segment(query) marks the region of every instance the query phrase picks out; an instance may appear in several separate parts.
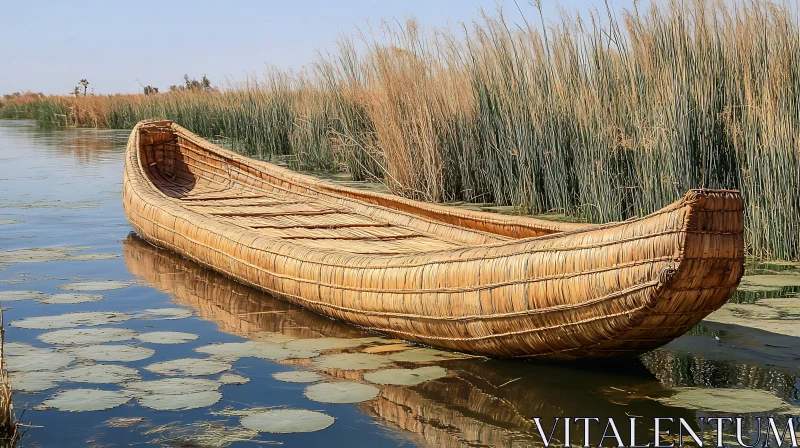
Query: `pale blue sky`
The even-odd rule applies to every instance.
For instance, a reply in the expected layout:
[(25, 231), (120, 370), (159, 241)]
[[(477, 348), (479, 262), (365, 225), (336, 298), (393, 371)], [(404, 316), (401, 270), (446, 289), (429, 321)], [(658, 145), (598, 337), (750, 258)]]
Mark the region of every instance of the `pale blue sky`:
[[(0, 93), (29, 90), (60, 94), (68, 94), (81, 78), (87, 78), (97, 94), (141, 91), (136, 79), (164, 90), (170, 85), (180, 83), (184, 73), (198, 78), (205, 74), (215, 83), (224, 82), (225, 78), (240, 80), (251, 74), (262, 74), (266, 64), (297, 69), (315, 59), (317, 50), (330, 50), (340, 30), (351, 33), (370, 20), (376, 23), (383, 19), (415, 17), (425, 26), (441, 26), (473, 21), (479, 17), (479, 7), (492, 12), (501, 4), (511, 19), (519, 19), (513, 0), (354, 0), (324, 1), (299, 0), (269, 1), (243, 0), (213, 1), (140, 1), (134, 2), (21, 0), (4, 4), (0, 38)], [(594, 6), (604, 11), (603, 0), (561, 1), (564, 7), (584, 12)], [(546, 19), (556, 19), (555, 1), (542, 0)], [(529, 20), (538, 20), (535, 10), (526, 0), (518, 1)], [(631, 0), (614, 0), (613, 5), (617, 11), (630, 7)]]

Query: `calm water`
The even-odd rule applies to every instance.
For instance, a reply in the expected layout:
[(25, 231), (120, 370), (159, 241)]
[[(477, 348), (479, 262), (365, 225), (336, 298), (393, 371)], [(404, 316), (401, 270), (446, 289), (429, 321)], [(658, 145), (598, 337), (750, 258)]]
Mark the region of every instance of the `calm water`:
[[(782, 331), (799, 318), (793, 265), (760, 267), (757, 274), (783, 274), (784, 287), (753, 286), (736, 297), (739, 304), (663, 349), (609, 365), (558, 365), (462, 357), (431, 350), (410, 349), (398, 341), (382, 338), (289, 305), (234, 282), (168, 252), (150, 246), (133, 234), (123, 214), (120, 197), (125, 131), (45, 130), (28, 121), (0, 121), (0, 295), (5, 313), (8, 366), (19, 386), (14, 394), (16, 412), (29, 427), (22, 441), (22, 446), (258, 446), (280, 442), (286, 446), (472, 446), (532, 446), (539, 438), (530, 417), (589, 416), (627, 421), (628, 416), (687, 418), (754, 411), (745, 417), (797, 414), (800, 404), (800, 340), (794, 331)], [(312, 371), (322, 376), (315, 384), (337, 382), (370, 384), (361, 375), (376, 369), (429, 367), (440, 366), (447, 373), (416, 385), (375, 385), (374, 397), (338, 397), (325, 393), (311, 401), (304, 392), (309, 383), (294, 383), (273, 379), (274, 372)], [(266, 409), (316, 410), (336, 419), (328, 428), (314, 432), (283, 434), (247, 430), (240, 419)], [(169, 390), (153, 395), (132, 392), (140, 381), (188, 377), (209, 379), (211, 389), (180, 401)], [(116, 391), (125, 398), (107, 404), (108, 409), (75, 412), (57, 400), (74, 389)], [(281, 352), (257, 357), (218, 356), (203, 346), (257, 340)], [(334, 354), (365, 352), (371, 360), (381, 356), (384, 366), (352, 371), (356, 364), (332, 367), (319, 361)], [(58, 338), (62, 329), (119, 329), (116, 339), (99, 337), (82, 345)], [(157, 363), (186, 358), (197, 367), (212, 359), (209, 371), (163, 372)], [(187, 333), (185, 340), (170, 344), (155, 343), (144, 334), (165, 331)], [(86, 366), (98, 370), (121, 365), (110, 378), (68, 374)], [(65, 361), (55, 366), (45, 361), (28, 366), (29, 353), (55, 354)], [(121, 281), (118, 289), (96, 290), (106, 285), (63, 286), (74, 282)], [(735, 320), (747, 315), (765, 321), (770, 333)], [(250, 381), (244, 384), (224, 384), (222, 375), (234, 374)], [(93, 301), (82, 303), (46, 303), (53, 298), (72, 302), (90, 297), (66, 294), (90, 294)], [(305, 348), (286, 357), (287, 340)], [(359, 401), (355, 403), (330, 403), (322, 401)], [(21, 252), (17, 249), (52, 249)]]

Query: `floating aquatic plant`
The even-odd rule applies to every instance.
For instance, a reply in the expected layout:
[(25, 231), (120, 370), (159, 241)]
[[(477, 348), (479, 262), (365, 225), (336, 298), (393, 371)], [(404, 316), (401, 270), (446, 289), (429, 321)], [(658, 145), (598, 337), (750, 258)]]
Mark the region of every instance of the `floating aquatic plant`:
[(152, 331), (154, 332), (141, 333), (136, 338), (142, 342), (154, 344), (176, 344), (185, 343), (196, 339), (200, 336), (191, 333), (170, 331)]
[(20, 220), (4, 219), (0, 219), (0, 225), (6, 225), (19, 224), (25, 222)]
[(15, 290), (13, 291), (0, 291), (0, 303), (5, 302), (16, 301), (20, 301), (34, 299), (39, 299), (46, 296), (44, 293), (37, 291)]
[(49, 371), (14, 372), (11, 376), (15, 391), (37, 392), (53, 388), (62, 382), (75, 382), (105, 384), (117, 384), (139, 379), (138, 370), (129, 367), (117, 365), (98, 364), (96, 365), (84, 365), (65, 370)]
[(277, 361), (293, 358), (312, 358), (318, 356), (319, 352), (311, 350), (301, 349), (293, 350), (286, 348), (282, 345), (269, 342), (255, 341), (212, 344), (194, 349), (199, 352), (223, 357), (227, 359), (250, 357), (255, 357)]
[(19, 342), (5, 342), (3, 349), (3, 354), (6, 356), (20, 355), (24, 355), (36, 350), (48, 350), (48, 349), (37, 347), (27, 343)]
[(79, 291), (101, 291), (121, 289), (131, 285), (130, 282), (108, 280), (106, 281), (97, 281), (75, 282), (59, 286), (60, 289)]
[(47, 294), (37, 291), (5, 291), (0, 293), (0, 302), (18, 301), (34, 299), (41, 303), (50, 304), (71, 304), (82, 303), (101, 300), (104, 296), (96, 294)]
[(37, 349), (27, 353), (5, 356), (5, 360), (8, 366), (9, 371), (14, 372), (45, 371), (53, 371), (65, 367), (77, 359), (70, 354), (58, 351), (47, 349)]
[(105, 297), (100, 294), (62, 293), (64, 294), (56, 294), (46, 295), (43, 297), (37, 299), (38, 302), (48, 304), (75, 304), (93, 302), (101, 300)]
[(311, 371), (287, 371), (285, 372), (272, 373), (273, 378), (280, 381), (296, 383), (310, 383), (320, 381), (326, 377)]
[(200, 378), (168, 378), (163, 380), (133, 382), (126, 385), (127, 389), (131, 395), (136, 397), (138, 402), (144, 406), (159, 410), (184, 410), (210, 406), (217, 402), (222, 396), (218, 390), (223, 382)]
[(784, 274), (779, 274), (775, 275), (754, 275), (741, 277), (741, 285), (746, 288), (751, 287), (780, 288), (785, 287), (800, 287), (800, 275)]
[(149, 348), (130, 345), (101, 344), (99, 345), (87, 345), (68, 348), (67, 351), (73, 355), (79, 358), (88, 360), (110, 362), (128, 362), (137, 361), (148, 358), (155, 354), (155, 350)]
[(36, 248), (20, 249), (5, 251), (0, 251), (0, 262), (11, 263), (30, 263), (45, 262), (70, 259), (70, 252), (88, 250), (92, 248), (88, 246), (74, 246), (72, 247), (48, 248)]
[(206, 358), (182, 358), (173, 360), (160, 362), (146, 366), (145, 369), (158, 374), (173, 376), (198, 376), (216, 374), (233, 368), (231, 364), (223, 361)]
[(296, 339), (288, 342), (284, 344), (284, 347), (291, 350), (310, 350), (321, 351), (340, 348), (348, 348), (361, 346), (380, 340), (379, 338), (371, 338), (351, 339), (330, 337), (326, 338)]
[(186, 394), (207, 391), (217, 390), (223, 384), (218, 381), (202, 378), (167, 378), (158, 380), (129, 382), (126, 387), (129, 391), (136, 396), (142, 396), (148, 394), (167, 394), (171, 393), (178, 394)]
[(385, 353), (402, 351), (412, 349), (413, 346), (403, 343), (398, 344), (382, 345), (368, 347), (361, 351), (367, 353)]
[(14, 392), (38, 392), (50, 389), (56, 387), (61, 379), (61, 374), (51, 371), (29, 371), (27, 372), (12, 372), (9, 376), (10, 383), (13, 384)]
[(297, 338), (290, 335), (285, 334), (281, 333), (264, 331), (260, 331), (249, 334), (249, 338), (256, 341), (265, 342), (269, 342), (279, 344), (283, 344), (290, 341), (297, 339)]
[(110, 409), (124, 404), (130, 400), (130, 395), (125, 391), (115, 391), (92, 389), (72, 389), (70, 390), (60, 391), (33, 409), (40, 410), (54, 408), (61, 411), (72, 412), (97, 411)]
[(373, 386), (355, 382), (342, 381), (338, 382), (320, 383), (308, 386), (304, 391), (304, 395), (311, 400), (327, 403), (355, 403), (369, 400), (375, 397), (379, 393), (379, 389)]
[(759, 390), (744, 389), (706, 388), (685, 387), (675, 389), (675, 395), (657, 400), (667, 405), (712, 412), (743, 414), (756, 413), (798, 413), (800, 409), (785, 402), (770, 392)]
[(224, 384), (233, 385), (239, 385), (249, 383), (251, 378), (247, 378), (236, 374), (227, 373), (223, 373), (218, 377), (218, 381)]
[(241, 418), (241, 424), (246, 428), (260, 432), (279, 433), (298, 433), (319, 431), (332, 425), (336, 419), (324, 413), (306, 410), (290, 409), (283, 409), (281, 410), (273, 410), (247, 415)]
[(193, 316), (192, 311), (186, 308), (157, 308), (155, 309), (146, 309), (136, 313), (135, 317), (140, 319), (151, 320), (170, 320), (187, 318)]
[(454, 359), (462, 356), (445, 351), (427, 348), (415, 348), (409, 350), (393, 353), (387, 357), (393, 361), (404, 362), (423, 362), (440, 361), (446, 359)]
[(78, 312), (52, 316), (40, 316), (25, 318), (17, 321), (13, 321), (9, 324), (20, 328), (33, 329), (46, 329), (69, 328), (81, 326), (96, 326), (109, 324), (123, 322), (132, 318), (132, 316), (123, 312)]
[(372, 370), (381, 368), (392, 363), (388, 357), (378, 355), (362, 353), (338, 353), (340, 354), (324, 355), (313, 360), (314, 366), (320, 369), (360, 370)]
[(415, 369), (389, 369), (363, 374), (364, 379), (373, 383), (385, 385), (414, 385), (446, 376), (447, 372), (444, 368), (437, 366), (428, 366)]
[(201, 408), (210, 406), (216, 403), (222, 398), (222, 394), (217, 391), (200, 391), (198, 392), (179, 394), (160, 394), (146, 395), (137, 399), (138, 403), (143, 406), (158, 410), (185, 410)]
[(137, 369), (121, 365), (101, 364), (91, 364), (89, 365), (82, 365), (59, 372), (64, 380), (74, 382), (117, 384), (138, 380), (140, 377)]
[(71, 255), (65, 259), (71, 261), (84, 261), (105, 260), (109, 259), (120, 258), (120, 254), (104, 253), (99, 254), (79, 254)]
[(43, 342), (56, 345), (89, 345), (100, 344), (110, 342), (119, 342), (132, 339), (137, 336), (137, 332), (131, 329), (119, 328), (80, 328), (72, 329), (58, 330), (41, 334), (37, 338)]

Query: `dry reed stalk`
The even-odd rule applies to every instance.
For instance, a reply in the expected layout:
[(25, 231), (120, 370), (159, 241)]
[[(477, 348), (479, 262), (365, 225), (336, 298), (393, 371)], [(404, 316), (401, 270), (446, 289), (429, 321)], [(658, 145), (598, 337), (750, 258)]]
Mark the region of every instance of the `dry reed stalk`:
[(177, 92), (155, 95), (120, 95), (76, 98), (21, 96), (0, 102), (0, 116), (35, 118), (44, 124), (63, 122), (79, 125), (130, 128), (141, 119), (169, 118), (204, 136), (222, 136), (242, 141), (258, 156), (295, 153), (296, 168), (339, 169), (344, 166), (358, 179), (380, 179), (400, 195), (432, 201), (470, 200), (520, 206), (533, 213), (556, 211), (598, 223), (644, 215), (666, 206), (691, 188), (741, 189), (745, 202), (748, 253), (759, 258), (800, 259), (800, 152), (800, 27), (793, 15), (798, 3), (778, 5), (767, 0), (742, 0), (731, 6), (725, 2), (695, 0), (636, 6), (629, 11), (560, 17), (554, 24), (512, 23), (501, 13), (485, 15), (459, 30), (422, 31), (414, 21), (384, 28), (382, 36), (340, 39), (337, 53), (322, 56), (308, 75), (270, 70), (264, 82), (251, 79), (222, 93)]
[(18, 435), (19, 424), (16, 419), (14, 414), (12, 396), (12, 389), (10, 384), (9, 377), (4, 355), (4, 350), (5, 332), (2, 309), (0, 309), (0, 446), (9, 447), (13, 447), (18, 439)]

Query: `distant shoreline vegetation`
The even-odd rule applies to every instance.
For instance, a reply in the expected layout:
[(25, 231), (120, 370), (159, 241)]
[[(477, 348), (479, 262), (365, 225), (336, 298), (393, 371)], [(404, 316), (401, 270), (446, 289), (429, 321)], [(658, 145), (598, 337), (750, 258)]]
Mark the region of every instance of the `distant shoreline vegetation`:
[(500, 13), (482, 15), (482, 21), (453, 30), (421, 30), (413, 20), (401, 25), (383, 24), (381, 37), (340, 38), (338, 50), (296, 74), (271, 69), (263, 80), (253, 80), (218, 91), (211, 88), (178, 88), (161, 94), (151, 85), (146, 95), (46, 96), (30, 93), (0, 100), (0, 118), (33, 118), (43, 125), (130, 129), (140, 119), (168, 118), (203, 136), (231, 138), (259, 155), (291, 155), (294, 169), (346, 170), (356, 179), (380, 179), (396, 194), (427, 201), (475, 201), (520, 206), (533, 213), (555, 211), (601, 223), (648, 214), (681, 197), (691, 187), (741, 189), (746, 202), (747, 246), (751, 256), (776, 259), (800, 259), (800, 28), (793, 17), (796, 7), (751, 0), (727, 6), (722, 2), (698, 0), (638, 8), (617, 14), (601, 12), (592, 17), (563, 17), (543, 30), (540, 20), (511, 23)]

